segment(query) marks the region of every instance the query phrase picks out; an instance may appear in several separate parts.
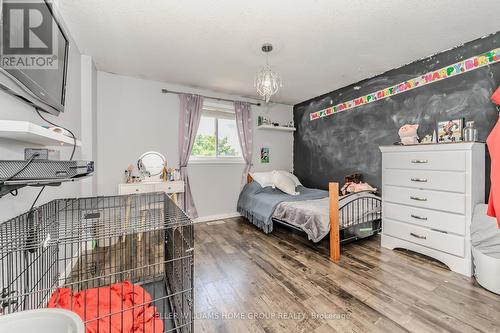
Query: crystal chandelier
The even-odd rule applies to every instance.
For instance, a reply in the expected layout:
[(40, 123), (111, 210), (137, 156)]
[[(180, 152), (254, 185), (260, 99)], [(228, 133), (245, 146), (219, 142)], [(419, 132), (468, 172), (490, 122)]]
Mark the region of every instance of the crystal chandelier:
[(270, 98), (277, 93), (278, 93), (279, 89), (283, 87), (283, 83), (280, 75), (273, 71), (272, 70), (269, 64), (269, 59), (268, 55), (273, 49), (272, 44), (267, 43), (262, 46), (262, 50), (266, 55), (266, 64), (256, 75), (254, 85), (256, 89), (258, 94), (264, 98), (266, 102), (269, 102)]

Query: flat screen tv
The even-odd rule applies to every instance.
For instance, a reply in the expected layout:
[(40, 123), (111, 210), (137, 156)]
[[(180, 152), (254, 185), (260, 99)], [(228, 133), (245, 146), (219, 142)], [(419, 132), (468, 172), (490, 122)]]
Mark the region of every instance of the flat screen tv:
[(0, 73), (4, 77), (0, 79), (0, 88), (24, 100), (39, 109), (56, 115), (64, 111), (69, 47), (69, 40), (63, 29), (62, 23), (49, 0), (0, 0), (1, 9), (0, 24), (1, 22)]

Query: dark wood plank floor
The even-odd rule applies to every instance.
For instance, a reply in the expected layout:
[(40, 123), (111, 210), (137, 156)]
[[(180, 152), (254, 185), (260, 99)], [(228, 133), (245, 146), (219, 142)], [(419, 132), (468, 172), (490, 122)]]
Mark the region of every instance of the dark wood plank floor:
[(442, 265), (432, 260), (409, 252), (388, 250), (380, 247), (380, 238), (376, 236), (370, 239), (346, 245), (342, 249), (342, 258), (339, 264), (331, 263), (326, 256), (309, 248), (285, 232), (266, 235), (242, 219), (224, 220), (221, 224), (198, 224), (195, 228), (196, 247), (195, 268), (195, 292), (196, 332), (439, 332), (500, 332), (500, 297), (481, 288), (474, 280), (452, 272)]

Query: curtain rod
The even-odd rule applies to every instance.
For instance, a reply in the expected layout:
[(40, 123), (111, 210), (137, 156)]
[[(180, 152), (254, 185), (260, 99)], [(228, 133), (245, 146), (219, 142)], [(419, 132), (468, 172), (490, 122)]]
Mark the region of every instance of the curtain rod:
[[(209, 96), (199, 95), (205, 98), (219, 101), (234, 102), (238, 101), (236, 100), (228, 99), (213, 97)], [(167, 94), (165, 93), (180, 94), (184, 94), (181, 92), (168, 90), (166, 89), (162, 89), (162, 93)], [(261, 103), (248, 102), (244, 101), (242, 101), (251, 104), (249, 105), (261, 106)]]

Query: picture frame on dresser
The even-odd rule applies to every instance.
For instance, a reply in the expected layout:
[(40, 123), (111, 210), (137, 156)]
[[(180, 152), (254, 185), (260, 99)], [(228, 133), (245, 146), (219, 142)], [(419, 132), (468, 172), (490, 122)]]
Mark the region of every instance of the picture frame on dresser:
[(446, 265), (453, 271), (468, 276), (472, 276), (472, 262), (470, 228), (474, 206), (485, 201), (485, 144), (476, 142), (463, 142), (459, 143), (419, 145), (409, 146), (381, 146), (382, 158), (382, 179), (383, 199), (382, 212), (383, 222), (381, 243), (382, 247), (390, 249), (403, 248), (437, 259)]
[(437, 127), (438, 143), (456, 143), (464, 141), (462, 136), (464, 125), (464, 121), (463, 117), (458, 119), (454, 119), (437, 122)]

